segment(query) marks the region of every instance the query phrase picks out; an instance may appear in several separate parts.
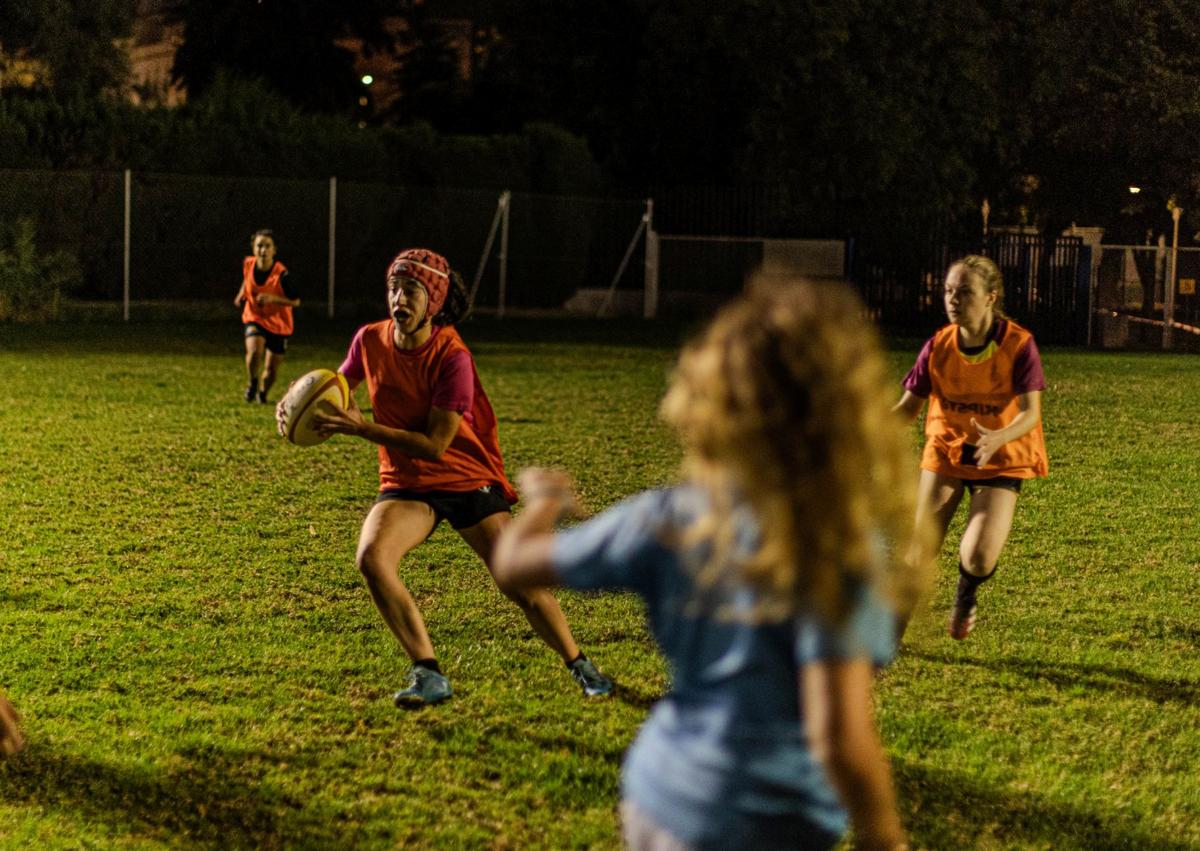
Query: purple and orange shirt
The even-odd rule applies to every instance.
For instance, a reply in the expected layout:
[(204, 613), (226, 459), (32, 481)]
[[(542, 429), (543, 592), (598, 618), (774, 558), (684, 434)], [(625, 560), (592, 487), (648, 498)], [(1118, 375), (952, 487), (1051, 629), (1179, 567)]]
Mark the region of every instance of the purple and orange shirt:
[(971, 424), (971, 419), (988, 428), (1003, 428), (1012, 422), (1020, 411), (1018, 397), (1025, 393), (1045, 390), (1045, 378), (1036, 344), (1030, 332), (1008, 319), (997, 319), (986, 343), (979, 351), (964, 352), (959, 345), (957, 323), (944, 326), (927, 341), (902, 385), (914, 395), (930, 400), (925, 422), (926, 441), (921, 468), (960, 479), (979, 479), (1003, 476), (1020, 479), (1047, 476), (1048, 461), (1041, 422), (1027, 434), (1002, 446), (983, 468), (972, 462), (978, 432)]

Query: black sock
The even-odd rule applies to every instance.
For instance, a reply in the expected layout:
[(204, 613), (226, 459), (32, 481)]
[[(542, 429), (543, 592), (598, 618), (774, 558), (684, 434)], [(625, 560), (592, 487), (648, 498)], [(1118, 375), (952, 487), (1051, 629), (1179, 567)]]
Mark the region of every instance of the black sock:
[(998, 566), (994, 567), (987, 575), (981, 576), (969, 573), (964, 567), (960, 559), (959, 566), (958, 564), (961, 580), (961, 585), (967, 586), (963, 589), (972, 597), (973, 597), (978, 586), (990, 579), (995, 573)]
[(435, 658), (429, 658), (427, 659), (417, 660), (413, 662), (413, 666), (415, 667), (419, 666), (440, 674), (442, 673), (438, 663)]
[(579, 662), (588, 658), (581, 652), (575, 657), (575, 658), (565, 664), (569, 668), (570, 668)]

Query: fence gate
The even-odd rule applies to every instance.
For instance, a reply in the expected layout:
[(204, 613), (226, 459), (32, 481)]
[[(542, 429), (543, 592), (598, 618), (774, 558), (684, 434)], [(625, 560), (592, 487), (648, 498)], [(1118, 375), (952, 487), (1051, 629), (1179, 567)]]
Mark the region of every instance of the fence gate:
[[(1176, 259), (1174, 299), (1168, 299), (1171, 276), (1172, 249), (1164, 244), (1155, 245), (1103, 245), (1096, 263), (1095, 322), (1093, 342), (1103, 348), (1175, 348), (1194, 351), (1200, 348), (1200, 297), (1197, 284), (1200, 279), (1200, 247), (1179, 247)], [(1168, 313), (1172, 320), (1172, 339), (1164, 342), (1163, 335)]]
[(1004, 309), (1014, 320), (1031, 329), (1041, 343), (1081, 345), (1088, 343), (1089, 301), (1091, 281), (1091, 252), (1081, 238), (1064, 236), (1048, 239), (1036, 234), (993, 233), (974, 243), (935, 240), (923, 245), (881, 247), (864, 240), (852, 240), (848, 248), (847, 267), (850, 280), (856, 285), (873, 316), (891, 332), (923, 336), (946, 322), (942, 296), (945, 274), (952, 263), (966, 254), (982, 254), (994, 260), (1003, 274), (1006, 293)]

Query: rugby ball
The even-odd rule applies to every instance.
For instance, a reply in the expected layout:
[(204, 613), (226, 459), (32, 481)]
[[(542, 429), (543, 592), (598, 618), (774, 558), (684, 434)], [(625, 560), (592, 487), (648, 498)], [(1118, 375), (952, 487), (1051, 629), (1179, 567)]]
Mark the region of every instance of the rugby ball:
[(350, 392), (347, 382), (341, 374), (323, 368), (311, 371), (300, 378), (291, 386), (281, 402), (284, 411), (283, 434), (288, 441), (299, 446), (312, 446), (322, 442), (328, 437), (317, 433), (313, 426), (313, 415), (323, 407), (327, 409), (333, 406), (344, 409), (349, 406)]

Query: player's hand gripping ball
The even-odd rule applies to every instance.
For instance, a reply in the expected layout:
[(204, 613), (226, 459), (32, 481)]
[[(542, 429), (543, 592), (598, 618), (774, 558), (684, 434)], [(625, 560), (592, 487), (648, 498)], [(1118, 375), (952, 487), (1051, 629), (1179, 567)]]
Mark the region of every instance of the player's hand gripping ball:
[(344, 376), (326, 369), (316, 369), (297, 379), (290, 387), (280, 403), (280, 432), (289, 442), (301, 446), (312, 446), (322, 442), (330, 436), (320, 434), (314, 429), (313, 416), (322, 408), (331, 413), (333, 406), (344, 410), (350, 405), (350, 391)]

